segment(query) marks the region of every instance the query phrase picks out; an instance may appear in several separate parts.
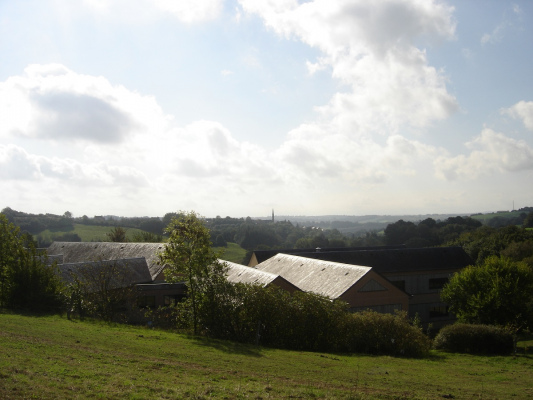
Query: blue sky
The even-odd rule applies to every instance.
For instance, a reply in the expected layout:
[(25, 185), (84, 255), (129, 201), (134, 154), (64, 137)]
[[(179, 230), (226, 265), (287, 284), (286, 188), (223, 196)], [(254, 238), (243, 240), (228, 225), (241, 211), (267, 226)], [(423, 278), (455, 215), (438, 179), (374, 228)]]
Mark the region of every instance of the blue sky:
[(533, 205), (533, 15), (533, 3), (528, 1), (330, 0), (299, 1), (291, 0), (197, 0), (191, 1), (151, 0), (29, 0), (0, 2), (0, 206), (30, 212), (72, 213), (76, 216), (101, 214), (161, 216), (170, 211), (191, 209), (207, 216), (268, 216), (272, 208), (283, 215), (469, 213), (516, 208)]

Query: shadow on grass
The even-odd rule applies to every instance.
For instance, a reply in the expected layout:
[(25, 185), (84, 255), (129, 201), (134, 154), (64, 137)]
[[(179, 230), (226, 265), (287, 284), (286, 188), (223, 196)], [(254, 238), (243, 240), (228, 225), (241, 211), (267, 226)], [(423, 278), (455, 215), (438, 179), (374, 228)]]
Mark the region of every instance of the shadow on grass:
[(189, 336), (188, 338), (195, 341), (198, 345), (206, 347), (210, 347), (223, 352), (231, 354), (236, 354), (254, 357), (262, 357), (261, 348), (254, 346), (250, 344), (246, 344), (235, 342), (223, 340), (213, 339), (202, 337), (193, 336)]

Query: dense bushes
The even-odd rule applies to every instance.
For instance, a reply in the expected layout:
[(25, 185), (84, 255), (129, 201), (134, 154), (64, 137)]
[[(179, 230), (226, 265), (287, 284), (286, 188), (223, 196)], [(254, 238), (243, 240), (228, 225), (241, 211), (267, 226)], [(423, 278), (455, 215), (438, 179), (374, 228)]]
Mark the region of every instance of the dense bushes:
[[(198, 314), (199, 332), (211, 337), (287, 349), (313, 351), (382, 354), (416, 357), (427, 355), (430, 347), (430, 340), (418, 328), (411, 325), (405, 314), (389, 315), (369, 311), (354, 314), (347, 311), (347, 306), (344, 302), (332, 301), (316, 294), (297, 292), (291, 294), (277, 287), (263, 288), (259, 286), (226, 283), (217, 289), (217, 295), (210, 301), (204, 301), (199, 305)], [(187, 316), (190, 311), (190, 304), (186, 302), (178, 304), (178, 321), (181, 328), (191, 329), (190, 320)]]
[(457, 352), (477, 354), (508, 354), (512, 352), (514, 347), (513, 335), (507, 330), (501, 327), (487, 325), (465, 324), (455, 324), (442, 328), (434, 341), (434, 348), (452, 352)]

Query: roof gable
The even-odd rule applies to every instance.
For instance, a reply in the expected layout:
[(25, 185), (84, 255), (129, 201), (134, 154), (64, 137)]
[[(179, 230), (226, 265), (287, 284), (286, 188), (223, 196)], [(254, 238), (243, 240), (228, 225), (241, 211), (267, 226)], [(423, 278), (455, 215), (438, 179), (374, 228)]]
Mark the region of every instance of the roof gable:
[(319, 294), (334, 299), (339, 297), (369, 272), (371, 267), (349, 265), (326, 261), (306, 258), (298, 256), (283, 254), (277, 254), (277, 255), (257, 265), (255, 268), (270, 273), (279, 275), (302, 290)]

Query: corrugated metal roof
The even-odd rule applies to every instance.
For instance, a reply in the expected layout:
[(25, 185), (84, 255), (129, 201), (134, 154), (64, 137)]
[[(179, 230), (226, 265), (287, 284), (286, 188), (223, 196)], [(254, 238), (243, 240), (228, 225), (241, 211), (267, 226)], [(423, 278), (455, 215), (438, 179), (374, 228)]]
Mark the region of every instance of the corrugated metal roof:
[(158, 276), (164, 267), (159, 264), (158, 254), (164, 251), (165, 243), (127, 243), (105, 242), (53, 242), (47, 250), (48, 255), (63, 255), (63, 263), (75, 263), (92, 261), (115, 260), (144, 257), (153, 281)]
[(278, 275), (234, 263), (222, 260), (219, 261), (224, 262), (228, 267), (227, 274), (227, 280), (233, 283), (238, 283), (255, 284), (263, 286), (263, 287), (268, 285), (274, 281), (278, 276)]
[[(112, 288), (126, 287), (141, 283), (150, 283), (152, 280), (145, 258), (134, 258), (132, 259), (109, 260), (105, 261), (83, 262), (58, 264), (58, 266), (62, 279), (68, 283), (73, 282), (75, 277), (85, 282), (88, 277), (97, 279), (99, 272), (108, 269), (112, 274), (104, 278), (109, 279)], [(87, 282), (90, 284), (95, 282)], [(111, 271), (112, 267), (115, 270)]]
[(316, 293), (334, 299), (339, 297), (371, 270), (369, 267), (350, 265), (284, 254), (277, 254), (277, 255), (259, 264), (255, 268), (258, 270), (281, 276), (294, 285), (304, 291)]

